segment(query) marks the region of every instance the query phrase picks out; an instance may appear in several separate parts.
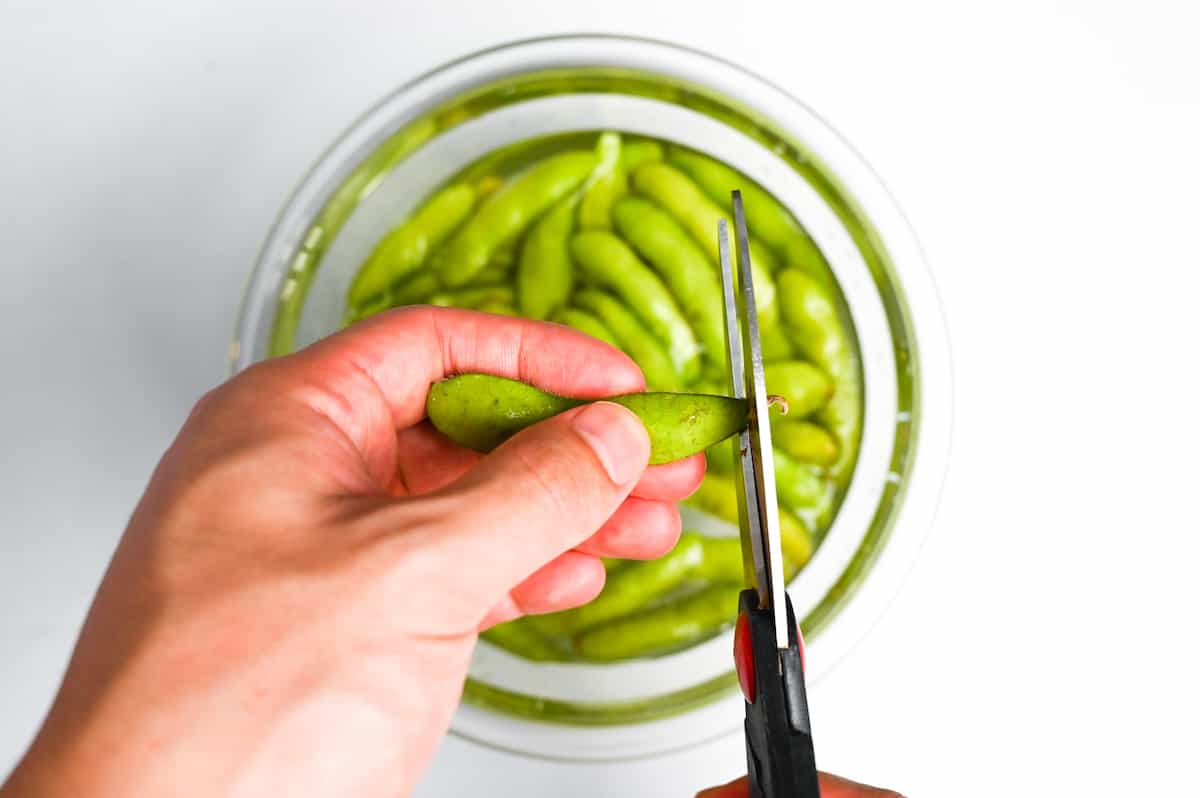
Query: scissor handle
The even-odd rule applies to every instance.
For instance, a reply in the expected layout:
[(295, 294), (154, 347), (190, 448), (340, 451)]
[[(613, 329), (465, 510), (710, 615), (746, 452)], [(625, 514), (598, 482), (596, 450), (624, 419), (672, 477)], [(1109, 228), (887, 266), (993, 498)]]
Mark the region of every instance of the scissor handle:
[(760, 608), (758, 592), (750, 588), (740, 593), (738, 622), (735, 631), (735, 662), (746, 703), (745, 736), (750, 798), (819, 798), (820, 794), (803, 673), (803, 658), (794, 614), (790, 600), (784, 592), (789, 626), (789, 648), (781, 650), (776, 647), (773, 612)]

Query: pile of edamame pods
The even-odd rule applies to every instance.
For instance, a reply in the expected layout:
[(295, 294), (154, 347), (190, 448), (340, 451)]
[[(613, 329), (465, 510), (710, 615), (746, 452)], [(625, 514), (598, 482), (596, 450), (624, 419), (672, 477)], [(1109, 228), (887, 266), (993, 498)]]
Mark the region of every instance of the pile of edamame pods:
[[(771, 419), (784, 555), (790, 578), (804, 566), (832, 519), (854, 466), (861, 429), (862, 382), (855, 335), (836, 283), (820, 251), (796, 219), (772, 195), (721, 161), (667, 142), (606, 132), (541, 138), (500, 149), (466, 167), (380, 240), (349, 286), (347, 324), (392, 307), (417, 303), (450, 306), (559, 322), (620, 348), (642, 367), (649, 391), (728, 394), (720, 280), (717, 264), (717, 220), (728, 215), (731, 189), (741, 189), (746, 211), (769, 393), (787, 397), (788, 413)], [(668, 653), (707, 639), (733, 622), (743, 578), (740, 541), (686, 531), (673, 551), (656, 561), (607, 561), (608, 579), (602, 594), (588, 605), (552, 615), (523, 618), (488, 630), (484, 638), (528, 659), (603, 662)], [(736, 525), (737, 509), (729, 441), (709, 449), (709, 473), (688, 506)]]

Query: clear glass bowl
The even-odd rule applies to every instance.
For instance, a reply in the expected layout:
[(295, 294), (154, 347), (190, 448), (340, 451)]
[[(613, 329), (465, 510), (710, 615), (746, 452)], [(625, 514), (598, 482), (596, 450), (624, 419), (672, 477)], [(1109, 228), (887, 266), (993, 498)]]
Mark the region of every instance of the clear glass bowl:
[[(810, 683), (816, 683), (862, 635), (891, 599), (917, 554), (937, 502), (949, 439), (950, 383), (948, 351), (939, 305), (917, 242), (897, 207), (866, 163), (826, 124), (785, 92), (725, 61), (665, 43), (611, 36), (569, 36), (519, 42), (478, 53), (431, 71), (390, 95), (351, 126), (302, 180), (267, 237), (247, 290), (230, 356), (233, 371), (312, 342), (341, 327), (346, 287), (378, 238), (461, 166), (505, 145), (549, 134), (610, 129), (671, 140), (714, 155), (763, 185), (799, 218), (825, 255), (844, 294), (859, 339), (864, 379), (863, 433), (857, 466), (836, 519), (815, 555), (788, 589), (806, 636)], [(453, 731), (499, 748), (558, 759), (603, 759), (642, 756), (683, 747), (741, 728), (742, 706), (732, 669), (730, 632), (676, 654), (610, 664), (533, 663), (481, 642)]]

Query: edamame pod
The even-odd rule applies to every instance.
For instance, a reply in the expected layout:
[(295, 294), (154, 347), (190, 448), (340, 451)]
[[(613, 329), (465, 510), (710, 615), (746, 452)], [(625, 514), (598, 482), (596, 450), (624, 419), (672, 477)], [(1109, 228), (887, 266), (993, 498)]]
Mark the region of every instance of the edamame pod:
[(514, 292), (509, 286), (484, 286), (475, 288), (441, 291), (429, 297), (428, 304), (443, 307), (450, 307), (466, 309), (478, 309), (481, 305), (498, 301), (511, 305), (514, 299)]
[(821, 252), (803, 227), (788, 210), (771, 195), (738, 171), (705, 155), (679, 147), (670, 147), (667, 158), (668, 162), (684, 171), (694, 180), (727, 212), (732, 212), (731, 190), (741, 190), (748, 225), (751, 233), (783, 256), (785, 266), (802, 268), (815, 275), (827, 274), (827, 263)]
[(848, 473), (855, 459), (861, 430), (861, 409), (862, 379), (857, 356), (848, 331), (843, 326), (836, 305), (816, 279), (797, 269), (784, 269), (778, 277), (785, 300), (782, 304), (782, 319), (798, 349), (833, 378), (835, 383), (834, 394), (817, 417), (838, 437), (839, 457), (829, 470), (840, 479)]
[(435, 272), (427, 270), (414, 275), (406, 282), (392, 289), (391, 296), (394, 306), (400, 306), (423, 303), (439, 290), (440, 285)]
[(823, 407), (830, 397), (834, 387), (833, 383), (825, 373), (810, 363), (802, 361), (785, 361), (770, 364), (765, 367), (764, 372), (766, 387), (769, 394), (781, 396), (787, 401), (789, 418), (802, 418)]
[(490, 263), (484, 270), (480, 272), (470, 285), (479, 286), (495, 285), (508, 282), (513, 270), (511, 264), (500, 262), (496, 263)]
[(659, 558), (631, 563), (610, 576), (600, 594), (591, 602), (546, 618), (546, 622), (553, 621), (552, 627), (560, 631), (580, 631), (629, 614), (675, 589), (689, 577), (700, 563), (704, 554), (703, 541), (697, 533), (684, 533), (671, 551)]
[(610, 575), (619, 569), (629, 564), (629, 561), (621, 558), (601, 557), (601, 561), (606, 571), (606, 574)]
[(780, 521), (780, 537), (783, 560), (788, 571), (785, 575), (789, 579), (806, 564), (811, 558), (814, 548), (813, 537), (808, 526), (798, 517), (780, 507), (779, 513)]
[(699, 348), (687, 320), (666, 287), (655, 273), (643, 263), (622, 240), (607, 232), (594, 231), (580, 233), (570, 240), (570, 250), (584, 278), (593, 284), (610, 289), (619, 296), (666, 349), (676, 372), (685, 384), (698, 377), (700, 366)]
[(477, 199), (481, 200), (489, 196), (499, 189), (504, 183), (504, 179), (498, 175), (488, 174), (479, 178), (474, 184), (477, 192)]
[(735, 454), (735, 447), (739, 446), (735, 439), (727, 442), (719, 442), (706, 451), (707, 468), (710, 473), (723, 474), (732, 474), (734, 470)]
[(715, 583), (740, 584), (745, 581), (742, 547), (740, 538), (728, 538), (702, 537), (702, 556), (692, 572), (693, 576)]
[(632, 358), (643, 371), (648, 387), (658, 390), (676, 390), (682, 387), (682, 381), (675, 370), (667, 353), (634, 315), (619, 300), (600, 290), (582, 290), (573, 297), (575, 304), (593, 313), (610, 329), (624, 351)]
[(832, 434), (819, 425), (806, 421), (781, 420), (772, 424), (772, 440), (777, 447), (800, 462), (812, 463), (823, 466), (828, 466), (835, 462), (838, 456), (838, 443)]
[(481, 638), (512, 653), (532, 661), (546, 661), (563, 659), (563, 653), (531, 626), (527, 618), (521, 618), (491, 627), (480, 635)]
[(612, 228), (611, 212), (614, 203), (628, 192), (628, 179), (622, 156), (621, 136), (617, 133), (607, 132), (600, 136), (597, 145), (597, 152), (600, 162), (595, 171), (590, 185), (583, 194), (579, 204), (579, 225), (581, 230), (608, 230)]
[(836, 306), (820, 284), (813, 278), (800, 270), (788, 268), (778, 274), (779, 285), (785, 299), (781, 304), (782, 320), (792, 333), (795, 344), (812, 361), (836, 378), (840, 376), (837, 372), (852, 348), (844, 333)]
[(702, 345), (705, 356), (721, 371), (727, 370), (727, 356), (725, 348), (722, 292), (719, 276), (702, 251), (672, 217), (653, 203), (638, 197), (626, 197), (614, 205), (613, 215), (617, 228), (623, 237), (654, 266), (674, 295)]
[(355, 276), (348, 293), (348, 303), (355, 306), (364, 302), (414, 271), (422, 264), (428, 253), (455, 230), (466, 218), (474, 206), (476, 199), (475, 189), (469, 184), (450, 185), (436, 194), (407, 221), (383, 238)]
[(516, 268), (519, 257), (518, 245), (520, 242), (520, 238), (513, 238), (495, 250), (484, 269), (475, 277), (476, 282), (483, 279), (490, 275), (501, 275), (508, 276), (512, 274)]
[[(521, 429), (569, 409), (594, 401), (557, 396), (517, 381), (491, 375), (467, 374), (432, 384), (427, 398), (426, 411), (431, 423), (447, 437), (464, 447), (483, 452), (490, 451)], [(727, 397), (666, 393), (633, 393), (603, 399), (625, 406), (639, 417), (645, 426), (651, 443), (650, 464), (669, 462), (692, 455), (733, 434), (746, 425), (747, 402)]]
[(795, 356), (789, 339), (776, 316), (768, 320), (768, 325), (760, 325), (760, 340), (764, 361), (767, 364), (789, 360)]
[[(699, 488), (683, 503), (736, 525), (740, 522), (736, 489), (731, 476), (711, 472), (706, 475)], [(784, 559), (798, 569), (808, 561), (813, 550), (812, 535), (803, 521), (784, 507), (779, 507), (780, 533)]]
[(564, 308), (554, 315), (553, 321), (564, 324), (578, 331), (609, 344), (615, 348), (620, 349), (620, 345), (609, 329), (597, 318), (589, 312), (573, 308)]
[(827, 488), (819, 473), (818, 467), (805, 463), (801, 463), (777, 448), (773, 458), (775, 473), (776, 491), (779, 502), (784, 506), (794, 511), (818, 506), (825, 497)]
[(478, 305), (475, 309), (482, 312), (513, 317), (518, 317), (521, 315), (515, 306), (511, 301), (507, 301), (499, 297), (493, 297)]
[(610, 661), (666, 653), (707, 637), (732, 624), (737, 614), (739, 588), (731, 585), (713, 585), (685, 598), (582, 633), (576, 638), (576, 648), (581, 657), (590, 661)]
[(857, 372), (857, 359), (847, 369), (847, 373), (854, 369), (851, 375), (839, 380), (833, 396), (824, 408), (815, 417), (837, 436), (838, 454), (836, 460), (827, 467), (830, 474), (839, 480), (844, 480), (851, 473), (857, 454), (861, 433), (861, 379)]
[(344, 326), (348, 326), (394, 307), (391, 293), (386, 291), (374, 297), (363, 304), (349, 309), (344, 320)]
[(587, 151), (568, 151), (544, 159), (504, 185), (481, 204), (477, 212), (463, 226), (450, 242), (446, 259), (440, 263), (440, 278), (447, 286), (458, 287), (469, 281), (485, 267), (495, 249), (524, 231), (535, 219), (581, 184), (598, 162), (595, 154)]
[(621, 158), (621, 166), (629, 173), (645, 163), (662, 161), (664, 156), (664, 148), (659, 142), (647, 139), (638, 139), (625, 142), (622, 149)]
[[(682, 172), (664, 163), (652, 162), (641, 166), (632, 173), (632, 186), (636, 192), (648, 197), (673, 215), (705, 251), (711, 263), (719, 263), (717, 232), (717, 221), (728, 216)], [(761, 323), (777, 316), (774, 280), (771, 275), (775, 265), (775, 258), (752, 238), (749, 244), (757, 307)], [(733, 241), (732, 223), (730, 225), (730, 240)]]
[(563, 199), (533, 226), (524, 241), (517, 276), (517, 292), (521, 311), (530, 318), (544, 319), (567, 302), (573, 285), (573, 267), (568, 245), (574, 225), (574, 204), (571, 198)]

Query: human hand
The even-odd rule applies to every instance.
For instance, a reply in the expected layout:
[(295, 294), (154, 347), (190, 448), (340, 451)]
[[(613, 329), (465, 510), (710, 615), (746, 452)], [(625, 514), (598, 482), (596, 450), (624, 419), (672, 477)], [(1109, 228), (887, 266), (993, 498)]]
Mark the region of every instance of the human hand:
[(407, 795), (449, 725), (479, 630), (524, 613), (550, 612), (586, 602), (600, 590), (605, 576), (598, 556), (642, 558), (660, 555), (673, 546), (681, 526), (674, 503), (695, 489), (703, 475), (702, 457), (646, 469), (650, 443), (637, 417), (613, 403), (584, 406), (526, 430), (486, 457), (455, 447), (422, 422), (429, 383), (458, 372), (487, 372), (518, 379), (560, 394), (594, 398), (643, 388), (638, 368), (617, 350), (559, 326), (446, 309), (413, 308), (383, 314), (294, 355), (258, 364), (202, 398), (161, 462), (118, 548), (88, 617), (59, 694), (41, 732), (1, 794), (5, 796), (250, 795)]
[[(860, 784), (826, 773), (819, 773), (820, 798), (903, 798), (894, 791), (876, 788)], [(749, 798), (748, 784), (745, 776), (726, 784), (704, 790), (697, 794), (696, 798)]]

